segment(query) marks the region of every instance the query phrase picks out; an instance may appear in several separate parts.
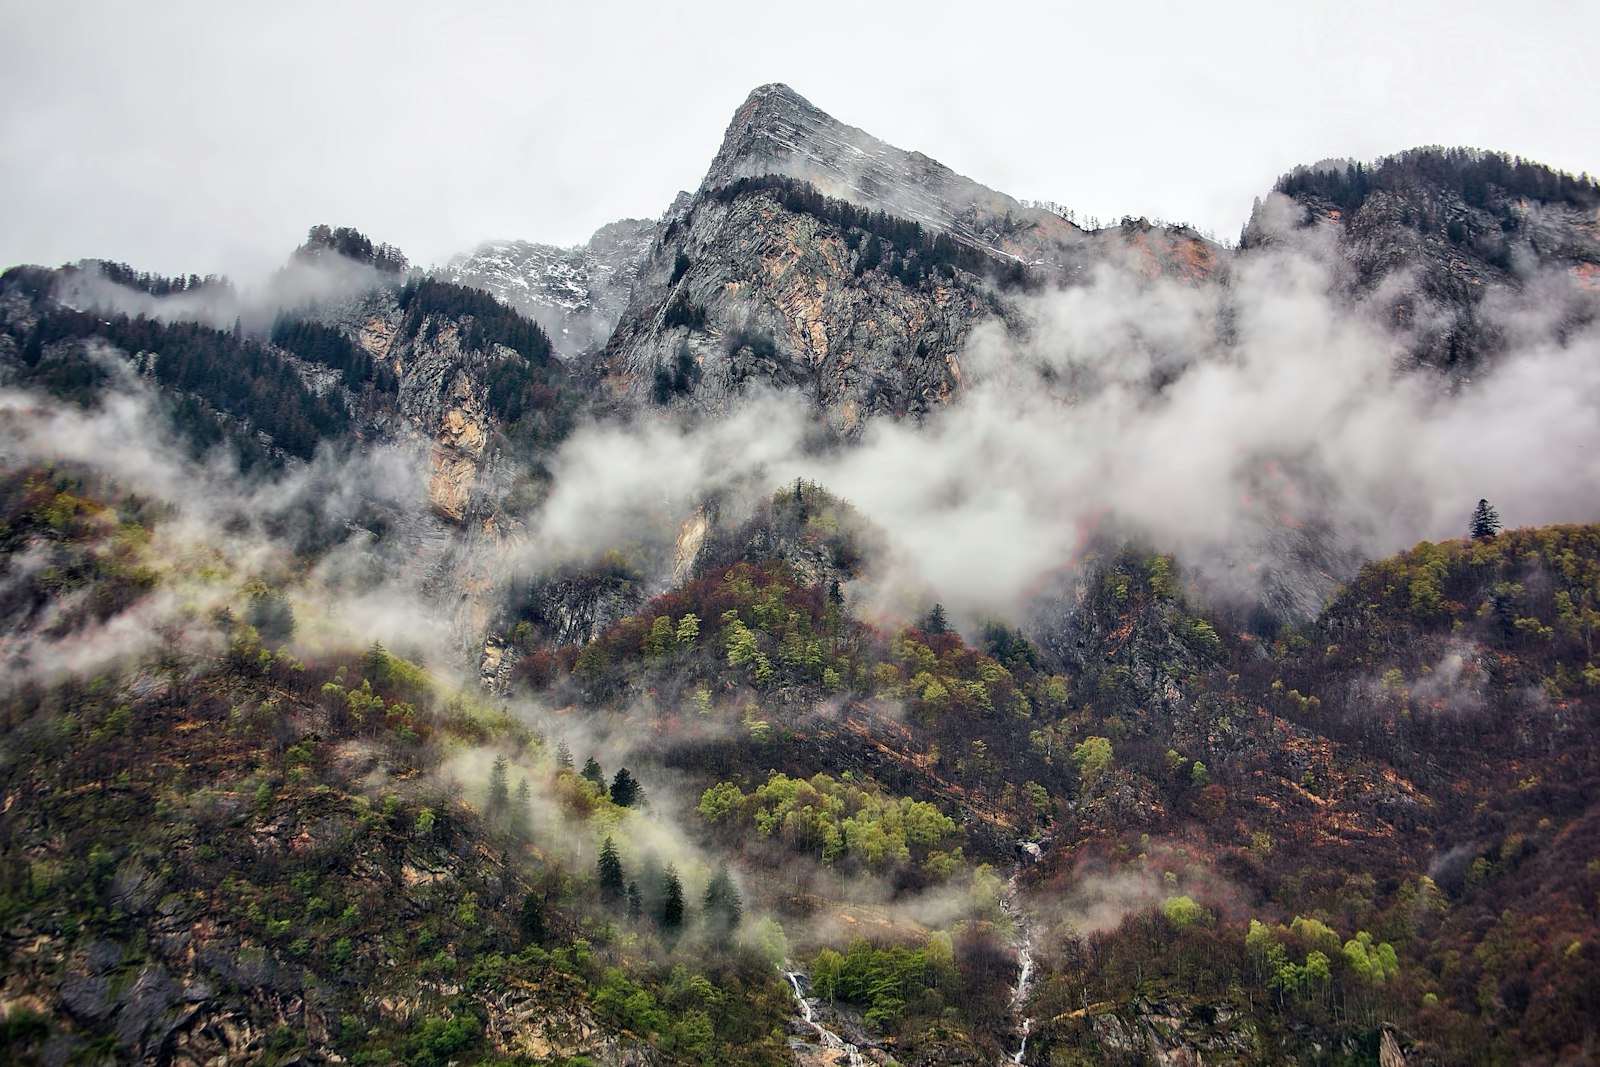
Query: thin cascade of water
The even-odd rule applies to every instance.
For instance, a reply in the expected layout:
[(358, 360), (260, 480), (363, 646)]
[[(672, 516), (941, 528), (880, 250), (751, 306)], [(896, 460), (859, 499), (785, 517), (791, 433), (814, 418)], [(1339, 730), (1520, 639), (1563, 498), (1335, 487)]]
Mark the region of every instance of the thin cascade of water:
[(847, 1057), (848, 1067), (865, 1067), (865, 1060), (856, 1046), (846, 1041), (833, 1031), (817, 1021), (814, 1006), (804, 993), (801, 986), (801, 975), (796, 971), (789, 970), (784, 972), (799, 1008), (800, 1017), (817, 1035), (823, 1047), (831, 1051), (843, 1052)]
[[(1032, 1019), (1023, 1013), (1031, 990), (1034, 966), (1031, 925), (1026, 915), (1016, 904), (1022, 863), (1020, 859), (1008, 882), (1001, 908), (1012, 918), (1018, 933), (1017, 951), (1019, 967), (1018, 979), (1010, 1000), (1010, 1011), (1020, 1018), (1019, 1033), (1020, 1037), (1019, 1048), (1009, 1057), (1013, 1064), (1023, 1064), (1031, 1031)], [(1037, 860), (1041, 854), (1040, 846), (1031, 842), (1023, 842), (1020, 847), (1030, 859)]]

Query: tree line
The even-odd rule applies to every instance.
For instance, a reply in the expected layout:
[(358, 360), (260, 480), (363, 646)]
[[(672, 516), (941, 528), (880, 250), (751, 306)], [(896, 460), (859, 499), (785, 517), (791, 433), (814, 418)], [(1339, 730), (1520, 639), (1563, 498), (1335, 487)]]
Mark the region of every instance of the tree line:
[(409, 268), (408, 260), (397, 247), (385, 243), (375, 244), (365, 235), (350, 227), (331, 228), (323, 223), (310, 227), (306, 241), (296, 253), (298, 258), (314, 258), (325, 252), (331, 252), (356, 262), (367, 264), (384, 273), (401, 275)]
[(879, 210), (871, 210), (825, 196), (808, 183), (774, 174), (738, 179), (714, 191), (712, 199), (729, 204), (745, 195), (766, 192), (789, 211), (810, 216), (847, 232), (859, 231), (866, 236), (858, 244), (857, 277), (869, 270), (882, 270), (908, 285), (919, 285), (924, 279), (941, 275), (953, 279), (957, 270), (991, 278), (1004, 287), (1027, 285), (1029, 279), (1025, 267), (1016, 260), (1003, 258), (939, 232), (929, 234), (920, 223)]
[(175, 399), (170, 412), (177, 430), (194, 444), (204, 448), (229, 438), (240, 442), (241, 460), (268, 458), (239, 431), (240, 424), (269, 436), (276, 450), (309, 460), (320, 440), (340, 435), (348, 429), (349, 415), (335, 399), (315, 395), (287, 362), (265, 344), (194, 322), (165, 322), (120, 314), (110, 318), (60, 307), (40, 307), (37, 321), (19, 338), (21, 381), (78, 403), (92, 403), (109, 382), (107, 369), (91, 357), (83, 342), (99, 339), (129, 355), (135, 371), (167, 388)]
[(1317, 169), (1302, 167), (1277, 179), (1274, 190), (1295, 197), (1310, 195), (1322, 197), (1347, 213), (1358, 209), (1373, 191), (1394, 190), (1418, 182), (1452, 191), (1473, 207), (1489, 211), (1498, 197), (1523, 198), (1584, 208), (1600, 207), (1600, 185), (1586, 174), (1576, 176), (1505, 153), (1463, 148), (1417, 148), (1384, 158), (1369, 166), (1355, 161), (1342, 168)]

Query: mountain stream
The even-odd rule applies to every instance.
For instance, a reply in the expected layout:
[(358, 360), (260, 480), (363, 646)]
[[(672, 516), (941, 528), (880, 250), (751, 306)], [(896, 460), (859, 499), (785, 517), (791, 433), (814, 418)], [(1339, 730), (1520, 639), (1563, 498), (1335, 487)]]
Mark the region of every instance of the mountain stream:
[[(1033, 1019), (1024, 1014), (1031, 991), (1034, 969), (1032, 925), (1026, 914), (1017, 904), (1020, 874), (1025, 864), (1037, 861), (1040, 856), (1040, 847), (1032, 842), (1020, 842), (1019, 860), (1008, 882), (1001, 906), (1017, 928), (1018, 978), (1010, 999), (1010, 1011), (1019, 1018), (1019, 1046), (1008, 1058), (1012, 1064), (1023, 1064)], [(790, 987), (797, 1006), (797, 1016), (816, 1036), (825, 1056), (833, 1054), (826, 1062), (836, 1064), (843, 1062), (852, 1067), (865, 1067), (866, 1062), (858, 1047), (846, 1041), (818, 1020), (815, 1004), (802, 987), (803, 975), (798, 971), (786, 969), (783, 974)]]
[[(788, 969), (784, 973), (798, 1006), (799, 1017), (817, 1036), (824, 1050), (829, 1053), (844, 1053), (849, 1067), (864, 1067), (865, 1061), (857, 1046), (845, 1041), (836, 1033), (817, 1020), (814, 1003), (805, 994), (801, 985), (801, 973)], [(840, 1062), (836, 1056), (827, 1061), (833, 1063)]]
[(1017, 930), (1018, 979), (1010, 1000), (1011, 1012), (1019, 1018), (1019, 1047), (1010, 1057), (1010, 1063), (1023, 1064), (1033, 1018), (1024, 1014), (1031, 990), (1034, 968), (1032, 927), (1026, 914), (1017, 904), (1020, 875), (1024, 865), (1039, 860), (1041, 853), (1040, 846), (1032, 842), (1018, 842), (1019, 860), (1007, 884), (1007, 890), (1000, 906), (1012, 920)]

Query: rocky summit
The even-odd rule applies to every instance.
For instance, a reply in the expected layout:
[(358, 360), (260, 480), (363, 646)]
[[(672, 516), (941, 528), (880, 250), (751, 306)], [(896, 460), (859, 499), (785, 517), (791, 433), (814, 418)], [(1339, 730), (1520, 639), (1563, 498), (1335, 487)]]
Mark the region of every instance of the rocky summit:
[(699, 190), (670, 209), (659, 240), (640, 270), (632, 301), (598, 362), (615, 395), (721, 412), (752, 382), (803, 390), (836, 430), (853, 434), (871, 416), (916, 414), (949, 400), (964, 378), (958, 354), (977, 322), (1015, 317), (1008, 291), (1071, 280), (1107, 260), (1130, 264), (1143, 275), (1204, 278), (1216, 267), (1216, 249), (1191, 232), (1134, 221), (1101, 233), (1087, 234), (1056, 213), (1027, 206), (967, 179), (921, 154), (900, 150), (833, 119), (781, 84), (758, 88), (737, 112)]
[(1592, 1060), (1600, 1014), (1600, 429), (1600, 186), (1497, 151), (1432, 148), (1291, 169), (1257, 203), (1236, 246), (1141, 216), (1096, 226), (1067, 209), (1025, 204), (830, 117), (784, 85), (765, 85), (737, 110), (703, 181), (653, 220), (620, 220), (576, 248), (500, 239), (430, 270), (352, 228), (318, 224), (258, 290), (95, 259), (0, 274), (0, 1061), (23, 1064), (807, 1064), (1567, 1064)]

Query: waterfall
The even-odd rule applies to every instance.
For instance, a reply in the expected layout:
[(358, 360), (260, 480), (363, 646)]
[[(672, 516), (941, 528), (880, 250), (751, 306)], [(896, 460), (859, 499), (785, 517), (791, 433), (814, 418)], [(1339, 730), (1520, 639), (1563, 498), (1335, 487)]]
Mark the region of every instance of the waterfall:
[[(1017, 906), (1019, 879), (1024, 860), (1020, 858), (1008, 882), (1005, 896), (1001, 903), (1002, 909), (1013, 921), (1017, 930), (1017, 953), (1019, 968), (1018, 978), (1010, 999), (1010, 1011), (1019, 1018), (1019, 1046), (1009, 1059), (1014, 1064), (1023, 1064), (1031, 1031), (1032, 1018), (1023, 1014), (1031, 989), (1034, 967), (1031, 926), (1026, 916)], [(1033, 842), (1019, 842), (1019, 851), (1029, 861), (1037, 861), (1042, 854), (1039, 845)]]
[(787, 969), (784, 973), (798, 1005), (800, 1017), (806, 1025), (814, 1031), (825, 1050), (845, 1053), (849, 1067), (865, 1067), (865, 1060), (856, 1046), (844, 1040), (817, 1020), (814, 1006), (801, 989), (801, 973)]

